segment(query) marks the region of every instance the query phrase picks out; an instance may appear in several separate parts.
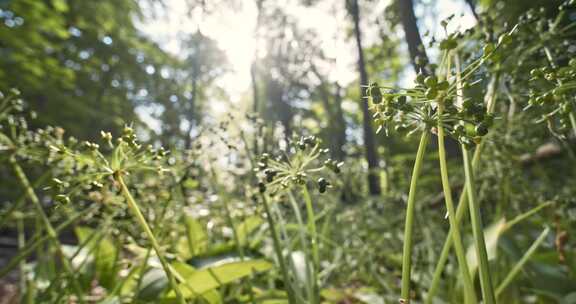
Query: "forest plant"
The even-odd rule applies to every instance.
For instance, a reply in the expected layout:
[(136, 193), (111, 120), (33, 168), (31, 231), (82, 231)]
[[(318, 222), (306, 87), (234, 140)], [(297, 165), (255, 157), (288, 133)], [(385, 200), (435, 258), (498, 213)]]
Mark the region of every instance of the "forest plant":
[[(416, 87), (412, 89), (397, 89), (381, 87), (374, 83), (369, 86), (368, 92), (373, 104), (375, 123), (388, 134), (390, 128), (400, 131), (410, 129), (408, 135), (422, 129), (424, 139), (430, 131), (438, 134), (438, 148), (442, 182), (451, 230), (451, 236), (456, 252), (464, 282), (464, 295), (467, 303), (473, 303), (477, 301), (467, 265), (455, 209), (452, 200), (448, 175), (444, 143), (445, 131), (452, 137), (461, 143), (463, 151), (467, 178), (466, 187), (470, 204), (476, 247), (479, 253), (483, 299), (488, 303), (493, 303), (494, 295), (491, 285), (485, 246), (483, 239), (483, 229), (480, 220), (479, 209), (474, 199), (474, 193), (470, 185), (472, 181), (470, 160), (467, 156), (467, 149), (479, 142), (487, 133), (494, 120), (493, 116), (487, 112), (486, 107), (462, 96), (462, 89), (478, 83), (472, 80), (475, 72), (509, 40), (514, 30), (503, 34), (497, 45), (487, 45), (482, 56), (473, 61), (463, 70), (457, 65), (457, 78), (453, 77), (452, 63), (456, 57), (455, 53), (458, 46), (456, 34), (449, 34), (440, 44), (440, 49), (444, 51), (439, 67), (433, 66), (429, 69), (437, 72), (439, 76), (419, 74), (416, 79)], [(406, 217), (402, 280), (401, 302), (406, 303), (410, 301), (410, 278), (413, 216), (416, 186), (421, 159), (421, 150), (419, 146), (410, 189)], [(451, 17), (443, 22), (444, 29)], [(427, 142), (421, 139), (420, 145)], [(382, 88), (387, 90), (383, 95)]]
[[(270, 227), (276, 253), (285, 281), (288, 285), (289, 293), (298, 291), (296, 286), (290, 286), (290, 278), (281, 248), (279, 235), (276, 228), (276, 224), (272, 215), (267, 197), (279, 195), (283, 192), (288, 192), (294, 211), (298, 220), (301, 241), (306, 257), (306, 266), (307, 272), (306, 277), (307, 303), (319, 303), (320, 299), (319, 282), (318, 274), (320, 270), (319, 238), (314, 207), (308, 188), (309, 179), (313, 176), (318, 176), (322, 171), (330, 170), (338, 174), (343, 163), (327, 158), (322, 165), (318, 165), (318, 160), (321, 156), (329, 154), (329, 149), (320, 149), (320, 142), (315, 136), (307, 136), (301, 138), (290, 146), (289, 151), (275, 158), (266, 153), (261, 156), (256, 169), (260, 180), (258, 187)], [(301, 194), (305, 204), (307, 222), (305, 227), (300, 218), (298, 207), (294, 202), (294, 196), (292, 189), (298, 190)], [(319, 176), (316, 180), (316, 185), (319, 193), (324, 193), (333, 186), (325, 177)], [(304, 243), (304, 234), (309, 237), (308, 243)], [(295, 301), (298, 296), (292, 295), (291, 301)]]

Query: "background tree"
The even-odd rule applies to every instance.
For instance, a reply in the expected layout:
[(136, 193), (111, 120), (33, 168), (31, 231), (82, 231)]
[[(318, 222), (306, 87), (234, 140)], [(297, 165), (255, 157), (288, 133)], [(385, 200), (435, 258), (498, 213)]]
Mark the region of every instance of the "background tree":
[[(378, 173), (379, 164), (378, 157), (376, 150), (376, 144), (374, 139), (371, 115), (369, 110), (368, 99), (362, 98), (361, 102), (361, 107), (363, 119), (362, 121), (365, 155), (366, 160), (368, 164), (368, 180), (369, 192), (374, 195), (381, 194), (380, 181)], [(367, 86), (369, 81), (364, 56), (364, 52), (362, 42), (362, 32), (360, 26), (360, 8), (358, 4), (358, 0), (347, 0), (346, 5), (347, 9), (351, 16), (353, 21), (354, 35), (356, 43), (358, 59), (358, 69), (360, 77), (360, 96), (363, 97), (365, 89), (361, 86)]]
[(148, 39), (141, 35), (133, 23), (141, 16), (138, 3), (130, 0), (111, 1), (92, 1), (62, 0), (44, 1), (16, 0), (2, 3), (0, 7), (3, 11), (3, 22), (7, 25), (0, 28), (0, 53), (0, 69), (7, 72), (0, 72), (0, 90), (15, 87), (26, 88), (24, 96), (37, 110), (47, 114), (39, 117), (38, 125), (46, 124), (64, 126), (75, 136), (91, 138), (97, 138), (100, 129), (116, 129), (123, 124), (140, 120), (133, 112), (142, 93), (153, 99), (157, 92), (153, 91), (153, 65), (169, 60), (169, 56)]

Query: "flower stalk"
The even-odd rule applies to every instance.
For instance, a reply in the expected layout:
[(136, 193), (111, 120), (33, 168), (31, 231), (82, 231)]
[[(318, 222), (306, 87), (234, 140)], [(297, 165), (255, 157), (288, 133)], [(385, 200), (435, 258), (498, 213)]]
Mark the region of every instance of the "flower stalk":
[(182, 293), (177, 283), (171, 268), (170, 267), (163, 254), (159, 244), (148, 224), (137, 203), (134, 199), (126, 185), (119, 170), (114, 173), (114, 178), (120, 186), (123, 195), (127, 202), (128, 207), (134, 214), (138, 223), (150, 241), (154, 250), (157, 255), (168, 278), (170, 286), (176, 294), (177, 299), (179, 304), (185, 304), (186, 302)]
[(423, 130), (420, 140), (413, 169), (408, 197), (406, 214), (405, 225), (402, 263), (402, 276), (401, 295), (400, 304), (408, 304), (410, 300), (411, 267), (412, 260), (413, 234), (414, 212), (417, 187), (426, 148), (430, 136), (428, 130)]

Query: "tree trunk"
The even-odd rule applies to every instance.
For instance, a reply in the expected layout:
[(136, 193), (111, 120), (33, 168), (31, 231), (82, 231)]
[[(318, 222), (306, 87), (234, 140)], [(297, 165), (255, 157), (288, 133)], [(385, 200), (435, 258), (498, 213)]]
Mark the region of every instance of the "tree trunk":
[(429, 62), (427, 54), (420, 35), (416, 17), (415, 16), (413, 6), (413, 0), (396, 0), (398, 1), (400, 17), (405, 34), (406, 41), (408, 46), (411, 62), (416, 72), (422, 71), (424, 74), (428, 74), (423, 65), (419, 65), (416, 59), (419, 56), (425, 64)]
[(479, 16), (476, 9), (476, 5), (474, 1), (472, 0), (465, 0), (465, 1), (468, 5), (469, 6), (471, 11), (473, 15), (477, 22), (478, 20), (479, 22)]
[[(401, 19), (405, 34), (405, 36), (409, 51), (412, 64), (416, 72), (421, 72), (425, 75), (431, 74), (431, 71), (426, 70), (425, 66), (429, 61), (424, 44), (423, 43), (420, 35), (416, 17), (414, 13), (413, 0), (398, 0)], [(460, 148), (458, 142), (449, 137), (445, 141), (447, 156), (451, 158), (460, 156)], [(437, 137), (432, 137), (431, 142), (431, 146), (438, 147)], [(421, 58), (424, 65), (419, 65), (416, 59), (417, 57)]]
[[(361, 106), (363, 117), (363, 132), (365, 151), (365, 156), (368, 163), (368, 184), (370, 194), (377, 195), (381, 193), (378, 168), (378, 157), (376, 150), (373, 130), (372, 125), (372, 117), (369, 111), (368, 103), (368, 99), (362, 98)], [(354, 23), (354, 31), (358, 55), (358, 68), (360, 75), (360, 95), (362, 96), (364, 91), (362, 85), (368, 85), (368, 78), (364, 58), (360, 25), (360, 16), (358, 0), (351, 0), (351, 6), (350, 8)]]

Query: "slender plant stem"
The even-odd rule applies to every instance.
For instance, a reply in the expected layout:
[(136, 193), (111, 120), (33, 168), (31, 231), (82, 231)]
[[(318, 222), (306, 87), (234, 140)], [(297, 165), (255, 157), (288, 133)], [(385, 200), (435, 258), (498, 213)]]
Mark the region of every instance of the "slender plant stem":
[(476, 191), (474, 181), (472, 165), (470, 160), (469, 153), (466, 147), (462, 144), (462, 151), (464, 162), (465, 175), (467, 188), (466, 188), (468, 197), (471, 220), (475, 242), (476, 252), (479, 263), (479, 271), (481, 287), (484, 303), (489, 304), (496, 304), (495, 296), (492, 284), (488, 258), (484, 236), (484, 231), (481, 216), (480, 208), (476, 199)]
[[(452, 243), (452, 238), (453, 230), (451, 227), (445, 241), (434, 272), (432, 282), (427, 295), (426, 304), (431, 304), (435, 295), (439, 287), (444, 267), (448, 259)], [(497, 90), (499, 79), (499, 75), (497, 72), (492, 78), (489, 91), (486, 95), (487, 109), (487, 113), (493, 113), (495, 108), (495, 103), (497, 95)], [(467, 215), (468, 210), (468, 202), (466, 192), (466, 183), (462, 190), (456, 210), (456, 220), (457, 224), (460, 224), (463, 218)], [(484, 141), (481, 141), (477, 146), (474, 153), (472, 161), (472, 167), (474, 171), (477, 168), (481, 157), (484, 146)], [(460, 66), (459, 57), (455, 55), (455, 60), (458, 82), (461, 83), (457, 86), (462, 87), (460, 76)], [(461, 92), (458, 96), (463, 96)]]
[(534, 253), (543, 241), (548, 234), (550, 229), (547, 226), (533, 243), (523, 256), (515, 265), (505, 278), (496, 289), (496, 297), (498, 297), (514, 279), (520, 271), (524, 265), (530, 258)]
[(175, 279), (171, 269), (163, 254), (161, 249), (154, 235), (140, 209), (138, 205), (132, 196), (125, 183), (119, 171), (117, 171), (114, 175), (115, 180), (119, 183), (123, 194), (127, 202), (129, 208), (134, 214), (136, 218), (138, 223), (144, 231), (152, 245), (153, 248), (156, 253), (167, 276), (170, 284), (172, 288), (175, 292), (179, 303), (181, 304), (185, 304), (186, 302), (180, 289)]
[(444, 129), (442, 120), (443, 108), (443, 101), (440, 100), (438, 104), (438, 150), (442, 184), (450, 226), (453, 232), (452, 235), (453, 242), (464, 285), (465, 303), (477, 303), (477, 297), (474, 288), (466, 258), (465, 252), (458, 223), (456, 219), (450, 184), (448, 173), (448, 168), (446, 160), (446, 155), (444, 137)]
[(312, 250), (313, 268), (313, 275), (312, 277), (315, 294), (313, 301), (313, 303), (319, 303), (318, 279), (317, 275), (320, 270), (319, 248), (318, 243), (318, 236), (317, 231), (315, 214), (313, 206), (311, 197), (308, 190), (307, 185), (302, 185), (302, 191), (305, 202), (307, 214), (308, 228), (309, 231)]
[(81, 287), (79, 284), (73, 271), (70, 262), (66, 257), (62, 250), (62, 246), (57, 234), (48, 217), (44, 211), (39, 199), (33, 189), (26, 175), (16, 160), (14, 156), (10, 156), (9, 160), (16, 175), (19, 181), (26, 191), (28, 197), (36, 209), (42, 223), (44, 225), (48, 235), (55, 247), (56, 251), (60, 258), (65, 272), (69, 275), (71, 285), (80, 303), (84, 303), (83, 295)]
[(546, 208), (554, 204), (554, 201), (549, 201), (544, 203), (524, 213), (517, 216), (511, 220), (506, 222), (505, 230), (508, 230), (512, 228), (512, 227), (528, 218), (540, 211), (541, 209)]
[(414, 216), (414, 211), (417, 185), (426, 148), (430, 136), (428, 130), (423, 130), (420, 140), (413, 169), (408, 198), (405, 224), (402, 266), (402, 278), (401, 297), (400, 302), (403, 304), (408, 304), (410, 300), (411, 266), (412, 258), (412, 250), (413, 240), (412, 240)]
[(293, 194), (290, 190), (288, 194), (290, 201), (292, 207), (295, 215), (298, 226), (298, 230), (301, 248), (306, 254), (306, 259), (307, 287), (308, 299), (314, 299), (315, 297), (314, 284), (310, 284), (310, 283), (316, 275), (312, 273), (317, 271), (313, 269), (312, 260), (309, 246), (306, 243), (306, 235), (310, 232), (307, 232), (300, 211), (300, 207), (298, 206)]
[(306, 185), (302, 186), (302, 191), (305, 202), (307, 214), (307, 224), (311, 240), (312, 252), (314, 266), (317, 267), (319, 263), (319, 254), (318, 245), (317, 230), (315, 220), (315, 214), (310, 195)]
[(286, 291), (288, 295), (288, 299), (290, 304), (296, 304), (295, 296), (290, 285), (290, 280), (283, 254), (282, 253), (279, 234), (278, 233), (274, 219), (273, 219), (269, 204), (265, 195), (261, 193), (261, 197), (266, 215), (270, 230), (273, 241), (273, 245), (274, 249), (284, 281), (285, 281)]

